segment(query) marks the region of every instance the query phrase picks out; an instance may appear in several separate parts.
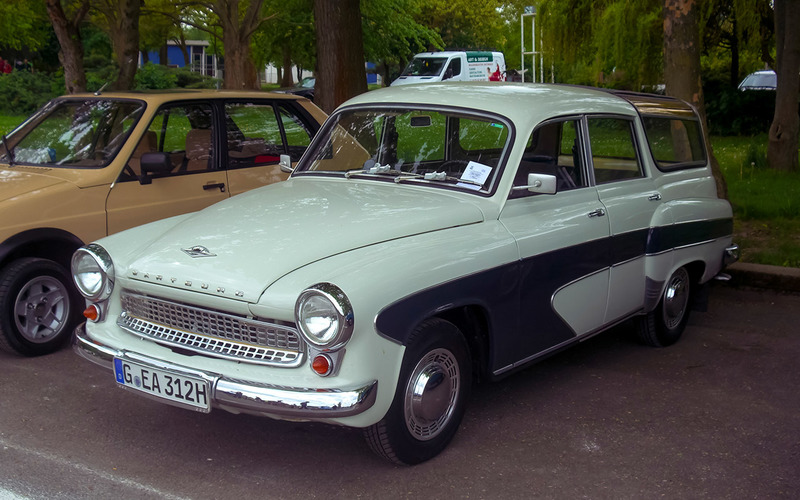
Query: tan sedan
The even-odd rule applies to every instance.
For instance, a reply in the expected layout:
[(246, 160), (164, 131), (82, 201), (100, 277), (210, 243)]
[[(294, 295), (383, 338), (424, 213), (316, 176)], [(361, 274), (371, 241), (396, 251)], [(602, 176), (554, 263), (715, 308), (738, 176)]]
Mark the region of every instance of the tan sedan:
[(58, 348), (68, 338), (77, 322), (82, 319), (83, 301), (72, 285), (68, 271), (71, 254), (86, 242), (151, 221), (198, 210), (236, 194), (287, 178), (279, 164), (282, 155), (285, 167), (298, 160), (327, 116), (309, 101), (292, 95), (257, 92), (176, 91), (156, 93), (119, 93), (74, 95), (53, 100), (9, 135), (0, 146), (0, 348), (25, 355), (45, 354)]

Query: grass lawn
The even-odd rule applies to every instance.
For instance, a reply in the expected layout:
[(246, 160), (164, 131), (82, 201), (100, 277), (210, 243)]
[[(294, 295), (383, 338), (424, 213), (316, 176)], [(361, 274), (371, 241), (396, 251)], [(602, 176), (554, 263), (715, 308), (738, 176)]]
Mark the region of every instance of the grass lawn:
[(24, 116), (12, 116), (0, 115), (0, 135), (9, 133), (13, 129), (24, 121), (28, 117)]
[(800, 267), (800, 172), (787, 173), (770, 170), (766, 165), (767, 135), (763, 134), (755, 137), (712, 137), (712, 144), (728, 186), (728, 194), (734, 210), (734, 236), (742, 251), (741, 261), (789, 267)]

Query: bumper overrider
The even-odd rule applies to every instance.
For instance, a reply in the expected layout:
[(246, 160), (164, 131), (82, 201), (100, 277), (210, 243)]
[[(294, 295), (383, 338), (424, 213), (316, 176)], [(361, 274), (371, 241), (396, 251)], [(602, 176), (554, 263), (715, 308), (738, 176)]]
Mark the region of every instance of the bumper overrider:
[(75, 352), (86, 359), (109, 369), (113, 369), (114, 360), (124, 360), (201, 377), (211, 381), (211, 406), (238, 411), (262, 414), (289, 419), (323, 419), (345, 417), (359, 414), (374, 406), (377, 394), (377, 380), (360, 387), (333, 389), (301, 388), (278, 386), (256, 382), (231, 379), (217, 374), (203, 372), (156, 360), (130, 352), (117, 350), (89, 338), (85, 330), (85, 324), (81, 324), (75, 331), (73, 348)]

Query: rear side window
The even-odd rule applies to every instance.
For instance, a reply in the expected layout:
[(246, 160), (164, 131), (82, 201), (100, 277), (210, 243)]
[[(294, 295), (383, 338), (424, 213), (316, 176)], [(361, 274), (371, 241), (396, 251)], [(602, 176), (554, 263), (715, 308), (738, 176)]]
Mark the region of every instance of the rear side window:
[(700, 125), (696, 120), (662, 117), (644, 116), (642, 121), (645, 129), (649, 147), (659, 170), (670, 170), (706, 165), (706, 154)]

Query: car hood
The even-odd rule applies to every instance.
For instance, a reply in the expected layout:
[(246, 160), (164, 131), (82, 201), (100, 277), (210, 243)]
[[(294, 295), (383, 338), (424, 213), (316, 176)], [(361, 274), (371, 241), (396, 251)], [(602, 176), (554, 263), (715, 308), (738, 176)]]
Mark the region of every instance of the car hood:
[(481, 222), (484, 216), (477, 204), (470, 201), (470, 194), (452, 194), (445, 190), (398, 185), (380, 181), (298, 178), (248, 192), (212, 206), (189, 217), (141, 249), (123, 271), (131, 278), (255, 303), (269, 285), (293, 270), (327, 257), (377, 243), (442, 229)]
[(64, 180), (46, 174), (50, 170), (46, 168), (16, 167), (10, 168), (6, 168), (0, 167), (0, 201), (4, 201), (10, 199), (35, 191), (44, 189), (59, 183), (64, 182)]

